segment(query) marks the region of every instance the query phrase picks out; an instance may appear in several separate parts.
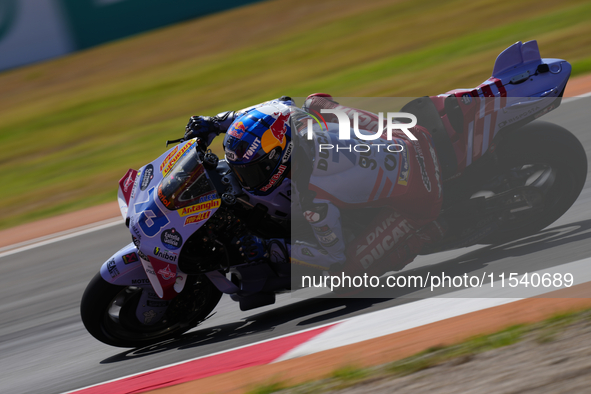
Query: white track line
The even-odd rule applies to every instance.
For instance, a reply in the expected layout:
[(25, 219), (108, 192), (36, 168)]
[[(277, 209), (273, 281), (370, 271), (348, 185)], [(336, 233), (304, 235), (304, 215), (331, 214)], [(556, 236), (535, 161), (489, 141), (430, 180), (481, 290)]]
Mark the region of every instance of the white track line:
[(0, 258), (1, 258), (32, 249), (61, 241), (82, 235), (90, 233), (118, 225), (124, 224), (121, 218), (116, 219), (110, 219), (56, 233), (46, 236), (0, 248)]
[[(494, 282), (494, 287), (487, 286), (464, 289), (441, 296), (421, 300), (349, 318), (338, 325), (327, 330), (308, 341), (290, 350), (273, 362), (278, 362), (348, 345), (415, 328), (435, 322), (537, 296), (557, 290), (557, 287), (543, 287), (540, 282), (538, 287), (520, 285), (514, 288), (510, 286), (506, 277), (503, 288), (500, 281)], [(572, 274), (574, 279), (573, 286), (591, 281), (590, 258), (581, 260), (529, 273), (528, 277), (537, 272), (539, 279), (545, 274)], [(522, 274), (517, 276), (522, 279)]]
[(587, 97), (591, 97), (591, 92), (587, 92), (589, 93), (582, 94), (577, 96), (564, 98), (562, 101), (562, 104), (565, 104), (570, 102), (575, 101), (581, 98)]

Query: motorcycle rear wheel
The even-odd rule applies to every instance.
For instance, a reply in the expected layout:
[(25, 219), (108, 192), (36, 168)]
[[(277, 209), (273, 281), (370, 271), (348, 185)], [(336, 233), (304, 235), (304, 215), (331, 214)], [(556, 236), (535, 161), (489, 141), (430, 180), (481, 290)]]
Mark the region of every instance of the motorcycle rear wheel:
[(495, 171), (497, 174), (506, 173), (531, 166), (537, 166), (550, 169), (552, 180), (540, 186), (543, 188), (544, 204), (542, 211), (519, 220), (507, 221), (493, 233), (483, 239), (478, 243), (487, 244), (500, 244), (536, 233), (551, 224), (563, 215), (574, 203), (583, 189), (587, 174), (587, 158), (583, 146), (573, 134), (560, 126), (548, 122), (536, 121), (525, 126), (507, 136), (497, 151), (499, 165)]
[(217, 304), (222, 294), (207, 278), (201, 277), (187, 283), (182, 292), (175, 298), (171, 302), (164, 317), (157, 323), (152, 325), (146, 325), (140, 322), (135, 316), (135, 310), (143, 288), (127, 286), (119, 286), (106, 282), (98, 272), (87, 287), (83, 295), (80, 308), (82, 321), (88, 332), (99, 341), (112, 346), (130, 348), (150, 345), (179, 336), (206, 319)]

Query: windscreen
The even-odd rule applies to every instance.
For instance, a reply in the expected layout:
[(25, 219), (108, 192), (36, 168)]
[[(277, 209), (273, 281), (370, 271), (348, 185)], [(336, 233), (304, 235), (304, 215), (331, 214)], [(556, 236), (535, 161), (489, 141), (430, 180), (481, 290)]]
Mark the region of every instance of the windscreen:
[(215, 190), (214, 186), (207, 176), (205, 170), (196, 150), (192, 149), (180, 159), (172, 170), (162, 181), (158, 189), (158, 197), (168, 209), (173, 210), (182, 208), (200, 201), (201, 197), (212, 194)]

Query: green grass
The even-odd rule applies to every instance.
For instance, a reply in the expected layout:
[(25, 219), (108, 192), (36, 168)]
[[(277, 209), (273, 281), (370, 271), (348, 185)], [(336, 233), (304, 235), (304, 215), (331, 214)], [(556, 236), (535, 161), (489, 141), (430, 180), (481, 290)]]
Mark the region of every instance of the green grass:
[[(577, 0), (563, 1), (457, 1), (411, 0), (359, 2), (354, 0), (302, 1), (275, 0), (260, 3), (162, 29), (81, 52), (66, 57), (0, 74), (0, 180), (3, 192), (0, 197), (0, 228), (114, 200), (118, 181), (128, 168), (138, 168), (163, 153), (165, 140), (181, 137), (189, 115), (197, 114), (210, 115), (228, 109), (236, 109), (286, 94), (300, 98), (318, 90), (342, 97), (391, 96), (407, 97), (441, 93), (456, 87), (472, 87), (489, 77), (497, 54), (515, 41), (537, 39), (543, 56), (565, 58), (573, 63), (573, 75), (591, 71), (591, 3)], [(219, 139), (213, 149), (219, 151)]]
[(457, 360), (462, 363), (470, 360), (474, 355), (484, 352), (513, 344), (519, 341), (531, 328), (531, 326), (518, 325), (513, 326), (490, 335), (483, 335), (472, 338), (463, 343), (452, 346), (433, 349), (428, 350), (406, 359), (394, 362), (386, 368), (387, 371), (398, 376), (403, 376), (423, 370), (453, 359)]
[(590, 325), (591, 309), (577, 311), (558, 314), (541, 322), (528, 324), (516, 325), (491, 334), (475, 336), (465, 341), (451, 345), (433, 347), (409, 357), (376, 367), (364, 368), (347, 365), (337, 369), (325, 379), (303, 383), (295, 386), (284, 381), (275, 381), (271, 384), (263, 384), (254, 388), (249, 394), (260, 393), (284, 392), (288, 394), (321, 393), (369, 383), (382, 380), (406, 376), (446, 363), (458, 365), (468, 362), (476, 355), (484, 352), (512, 345), (527, 338), (533, 339), (541, 345), (556, 340), (560, 333), (572, 325), (580, 323)]
[(368, 374), (366, 370), (352, 365), (348, 365), (337, 369), (331, 375), (333, 379), (341, 380), (345, 382), (357, 381), (366, 377)]
[(590, 57), (578, 60), (574, 62), (573, 63), (573, 70), (571, 74), (572, 76), (576, 76), (584, 74), (591, 72), (591, 55)]
[(246, 393), (249, 394), (269, 394), (274, 393), (281, 390), (286, 387), (284, 383), (282, 382), (272, 382), (265, 384), (259, 385), (253, 388)]

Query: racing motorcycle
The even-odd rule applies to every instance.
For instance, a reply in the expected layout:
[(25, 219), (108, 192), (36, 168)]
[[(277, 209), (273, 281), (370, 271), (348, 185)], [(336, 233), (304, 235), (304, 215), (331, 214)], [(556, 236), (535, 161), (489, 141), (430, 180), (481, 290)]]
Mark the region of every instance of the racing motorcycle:
[[(275, 303), (275, 294), (292, 290), (290, 260), (279, 263), (267, 261), (246, 263), (235, 240), (250, 233), (265, 238), (290, 238), (291, 222), (289, 207), (267, 204), (244, 192), (228, 164), (210, 151), (197, 139), (172, 141), (178, 144), (138, 170), (129, 170), (119, 182), (118, 199), (122, 215), (133, 240), (107, 260), (86, 288), (81, 303), (81, 317), (88, 332), (101, 342), (117, 347), (140, 347), (179, 336), (208, 318), (224, 293), (239, 303), (241, 311)], [(430, 131), (438, 155), (443, 185), (444, 202), (440, 217), (449, 223), (449, 232), (440, 240), (423, 247), (421, 255), (477, 244), (501, 243), (534, 233), (552, 223), (568, 210), (584, 187), (587, 171), (587, 160), (584, 149), (575, 136), (562, 127), (536, 119), (559, 106), (571, 71), (570, 63), (559, 59), (540, 59), (536, 41), (513, 44), (499, 55), (494, 66), (492, 77), (475, 89), (457, 89), (438, 96), (418, 98), (405, 105), (401, 110), (416, 115), (419, 124)], [(343, 228), (365, 229), (374, 217), (366, 210), (342, 211)], [(289, 121), (292, 129), (299, 130), (307, 114), (295, 108)], [(468, 151), (457, 150), (457, 142), (467, 136)]]

